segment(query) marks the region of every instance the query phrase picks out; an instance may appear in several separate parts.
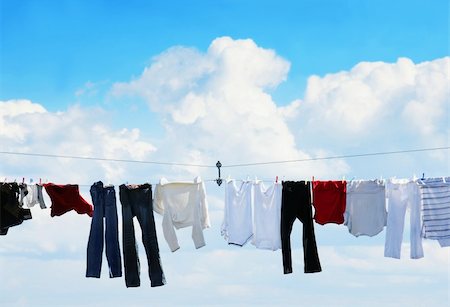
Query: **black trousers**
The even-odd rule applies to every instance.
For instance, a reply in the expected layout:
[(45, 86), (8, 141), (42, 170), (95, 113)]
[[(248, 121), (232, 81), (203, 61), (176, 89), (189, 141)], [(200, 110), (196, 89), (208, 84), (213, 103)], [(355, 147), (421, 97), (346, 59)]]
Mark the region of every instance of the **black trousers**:
[(281, 230), (282, 250), (284, 274), (292, 273), (292, 268), (291, 247), (290, 238), (293, 224), (297, 218), (303, 223), (303, 240), (304, 262), (304, 273), (320, 272), (321, 268), (318, 254), (314, 231), (314, 226), (312, 216), (312, 211), (310, 191), (310, 183), (303, 181), (296, 182), (292, 181), (287, 181), (282, 183), (283, 187), (282, 194), (281, 223)]
[(133, 221), (133, 217), (137, 217), (140, 226), (142, 231), (142, 240), (146, 252), (149, 269), (148, 269), (152, 287), (161, 286), (166, 283), (160, 260), (159, 250), (152, 206), (152, 188), (150, 184), (145, 184), (141, 185), (121, 185), (119, 190), (122, 207), (123, 231), (123, 250), (126, 287), (140, 287), (140, 267), (136, 243)]

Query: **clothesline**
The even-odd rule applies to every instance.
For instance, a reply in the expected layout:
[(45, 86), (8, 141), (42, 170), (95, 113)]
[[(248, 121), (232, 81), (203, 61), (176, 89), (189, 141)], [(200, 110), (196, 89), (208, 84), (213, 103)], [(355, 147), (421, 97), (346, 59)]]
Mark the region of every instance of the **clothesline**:
[[(264, 165), (302, 162), (351, 158), (373, 156), (388, 155), (406, 153), (411, 153), (442, 150), (449, 150), (450, 146), (444, 147), (423, 148), (392, 151), (387, 151), (367, 153), (351, 154), (333, 156), (298, 159), (274, 161), (256, 162), (232, 164), (225, 164), (220, 167), (224, 168), (241, 167)], [(73, 159), (103, 161), (114, 162), (133, 163), (150, 164), (176, 166), (188, 166), (193, 167), (216, 168), (216, 165), (196, 164), (188, 163), (172, 162), (150, 161), (142, 160), (120, 159), (96, 157), (79, 156), (69, 155), (61, 155), (41, 153), (33, 153), (10, 151), (0, 151), (0, 154), (11, 155), (31, 156), (38, 157)]]
[[(314, 273), (322, 271), (314, 231), (314, 221), (318, 224), (344, 224), (352, 235), (374, 237), (386, 229), (384, 257), (400, 258), (405, 215), (408, 207), (410, 212), (411, 258), (418, 259), (424, 257), (422, 238), (438, 241), (442, 248), (450, 246), (450, 177), (443, 178), (371, 180), (340, 181), (287, 181), (275, 183), (269, 186), (262, 185), (259, 180), (246, 180), (236, 186), (234, 178), (226, 181), (225, 188), (224, 217), (220, 232), (228, 244), (242, 246), (250, 242), (258, 249), (281, 250), (284, 275), (293, 273), (290, 238), (293, 224), (297, 218), (303, 225), (304, 273)], [(118, 199), (114, 186), (104, 186), (102, 182), (95, 182), (91, 188), (92, 205), (79, 194), (78, 185), (56, 185), (51, 183), (30, 186), (16, 183), (0, 183), (2, 196), (0, 204), (1, 216), (0, 235), (6, 235), (11, 227), (19, 226), (24, 221), (32, 219), (30, 208), (39, 203), (42, 210), (46, 208), (42, 192), (44, 187), (51, 201), (50, 216), (60, 216), (74, 209), (79, 214), (87, 214), (92, 217), (87, 250), (87, 262), (86, 277), (100, 277), (104, 241), (108, 241), (106, 251), (110, 277), (122, 277), (122, 272), (119, 239), (117, 200), (121, 202), (123, 250), (126, 287), (139, 287), (140, 281), (133, 217), (136, 216), (142, 231), (142, 239), (146, 250), (152, 288), (166, 284), (160, 260), (157, 236), (153, 211), (163, 216), (162, 229), (166, 241), (171, 251), (175, 253), (180, 247), (176, 232), (179, 228), (192, 227), (192, 238), (196, 250), (206, 245), (203, 231), (211, 226), (209, 218), (207, 196), (203, 181), (198, 177), (192, 181), (170, 182), (164, 179), (153, 188), (151, 184), (120, 185)], [(104, 223), (110, 231), (104, 232)]]

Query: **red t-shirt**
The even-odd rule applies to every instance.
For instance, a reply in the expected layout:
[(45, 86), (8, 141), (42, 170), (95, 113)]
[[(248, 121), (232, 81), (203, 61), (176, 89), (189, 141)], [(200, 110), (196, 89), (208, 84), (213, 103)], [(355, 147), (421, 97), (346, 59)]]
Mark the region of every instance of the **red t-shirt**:
[(44, 184), (45, 189), (50, 198), (52, 202), (51, 209), (51, 217), (60, 216), (69, 211), (74, 210), (80, 214), (87, 214), (92, 217), (93, 213), (93, 206), (83, 199), (79, 192), (79, 188), (78, 185), (73, 185), (69, 184), (65, 185), (58, 185), (51, 183), (47, 183), (49, 184)]
[(344, 214), (346, 207), (346, 181), (313, 181), (313, 205), (315, 209), (314, 219), (318, 223), (322, 225), (329, 223), (343, 224), (344, 220)]

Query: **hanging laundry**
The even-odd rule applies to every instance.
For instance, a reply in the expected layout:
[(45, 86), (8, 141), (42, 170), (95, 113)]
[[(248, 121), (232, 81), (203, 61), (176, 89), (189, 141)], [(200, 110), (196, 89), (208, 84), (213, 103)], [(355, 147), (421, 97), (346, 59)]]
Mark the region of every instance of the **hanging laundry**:
[[(104, 246), (104, 241), (106, 241), (106, 256), (108, 263), (110, 278), (118, 277), (122, 277), (121, 258), (118, 237), (118, 219), (116, 203), (116, 196), (114, 186), (108, 186), (104, 187), (102, 182), (100, 181), (93, 184), (90, 189), (94, 209), (87, 248), (87, 262), (86, 277), (91, 277), (100, 278), (102, 262), (102, 257)], [(106, 230), (103, 223), (106, 223)]]
[(410, 240), (411, 244), (410, 253), (410, 258), (417, 259), (424, 257), (421, 235), (420, 204), (418, 186), (414, 181), (406, 179), (391, 179), (386, 182), (385, 188), (387, 207), (387, 220), (384, 256), (394, 258), (400, 259), (402, 241), (403, 237), (404, 221), (407, 208), (410, 210)]
[(345, 218), (344, 224), (348, 227), (350, 233), (357, 237), (363, 235), (370, 236), (374, 236), (381, 232), (386, 224), (386, 218), (387, 214), (385, 204), (385, 188), (384, 183), (380, 180), (353, 180), (347, 184), (347, 192)]
[(192, 226), (192, 238), (197, 249), (205, 246), (205, 242), (203, 233), (203, 229), (210, 227), (205, 187), (203, 182), (199, 176), (191, 182), (168, 182), (164, 177), (156, 187), (154, 203), (154, 210), (163, 216), (162, 226), (165, 238), (171, 251), (174, 252), (180, 248), (176, 234), (175, 229), (178, 229)]
[(41, 209), (45, 209), (46, 207), (42, 191), (43, 190), (43, 186), (39, 184), (29, 184), (31, 185), (27, 185), (28, 191), (28, 199), (27, 206), (30, 208), (37, 204), (39, 204), (39, 205)]
[(19, 207), (19, 198), (20, 192), (18, 183), (0, 183), (0, 235), (6, 235), (10, 227), (16, 226), (22, 224), (24, 220), (28, 220), (32, 218), (31, 211), (28, 209), (24, 209)]
[(329, 223), (343, 224), (344, 220), (344, 214), (346, 207), (346, 189), (347, 183), (343, 180), (341, 181), (313, 181), (313, 205), (315, 209), (314, 219), (317, 223), (323, 225)]
[(417, 182), (419, 187), (422, 210), (423, 228), (423, 237), (429, 239), (437, 240), (442, 247), (450, 247), (450, 177), (446, 177), (444, 178), (437, 178), (419, 179)]
[(225, 184), (225, 198), (224, 217), (221, 229), (221, 234), (229, 244), (240, 246), (244, 245), (249, 241), (253, 234), (252, 205), (251, 206), (252, 198), (252, 185), (250, 181), (242, 181), (238, 188), (235, 180), (228, 180)]
[(315, 237), (314, 228), (314, 224), (312, 218), (312, 210), (310, 190), (310, 182), (300, 181), (301, 182), (290, 181), (281, 182), (283, 187), (282, 194), (281, 221), (281, 232), (282, 250), (284, 274), (292, 273), (292, 266), (291, 249), (290, 236), (293, 224), (297, 218), (303, 223), (303, 237), (304, 271), (306, 273), (320, 272), (322, 270), (319, 259)]
[(261, 249), (277, 250), (281, 248), (281, 235), (280, 231), (281, 215), (282, 191), (282, 183), (275, 183), (267, 188), (264, 185), (262, 181), (257, 181), (252, 183), (253, 189), (253, 210), (254, 214), (253, 219), (253, 231), (252, 244)]
[(22, 207), (25, 205), (29, 208), (34, 207), (34, 205), (39, 204), (41, 209), (45, 209), (46, 207), (43, 196), (42, 189), (42, 185), (38, 184), (28, 184), (22, 183), (20, 184), (19, 185), (20, 194), (19, 201), (19, 206)]
[(51, 200), (51, 217), (60, 216), (74, 209), (78, 214), (87, 214), (92, 217), (93, 213), (93, 209), (92, 205), (82, 198), (80, 194), (78, 185), (72, 184), (58, 185), (51, 183), (44, 184), (45, 189)]
[(140, 287), (140, 265), (138, 255), (133, 222), (133, 218), (136, 217), (142, 230), (142, 241), (144, 245), (147, 257), (149, 277), (151, 281), (151, 287), (161, 286), (166, 284), (165, 276), (163, 272), (160, 257), (156, 230), (152, 206), (152, 186), (148, 183), (140, 185), (121, 185), (119, 189), (120, 199), (122, 205), (123, 237), (123, 250), (126, 287)]

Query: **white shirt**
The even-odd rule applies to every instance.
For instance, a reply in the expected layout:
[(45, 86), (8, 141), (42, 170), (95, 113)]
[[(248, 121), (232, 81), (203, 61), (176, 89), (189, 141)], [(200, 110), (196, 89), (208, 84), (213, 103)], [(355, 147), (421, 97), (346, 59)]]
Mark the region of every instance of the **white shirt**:
[(253, 205), (254, 210), (253, 223), (254, 228), (253, 233), (252, 244), (259, 248), (263, 249), (276, 250), (281, 248), (281, 232), (280, 227), (281, 217), (282, 183), (275, 183), (267, 188), (266, 188), (261, 180), (253, 183), (254, 202)]
[(203, 229), (210, 227), (208, 211), (208, 206), (206, 196), (206, 192), (204, 184), (199, 177), (190, 182), (169, 182), (164, 178), (160, 179), (160, 184), (156, 185), (154, 202), (153, 207), (154, 211), (164, 216), (162, 225), (164, 236), (172, 252), (180, 248), (175, 230), (176, 229), (192, 226), (192, 238), (197, 249), (206, 245), (203, 234)]
[(350, 233), (357, 237), (361, 235), (374, 236), (381, 232), (386, 224), (386, 217), (387, 215), (385, 201), (385, 186), (380, 180), (353, 180), (347, 184), (347, 196), (346, 203), (345, 220), (344, 224), (348, 227)]
[(251, 204), (252, 200), (251, 189), (252, 191), (252, 185), (250, 181), (242, 181), (238, 188), (235, 180), (228, 180), (225, 184), (225, 200), (224, 217), (221, 229), (221, 234), (229, 244), (241, 246), (245, 245), (253, 235), (252, 208)]

